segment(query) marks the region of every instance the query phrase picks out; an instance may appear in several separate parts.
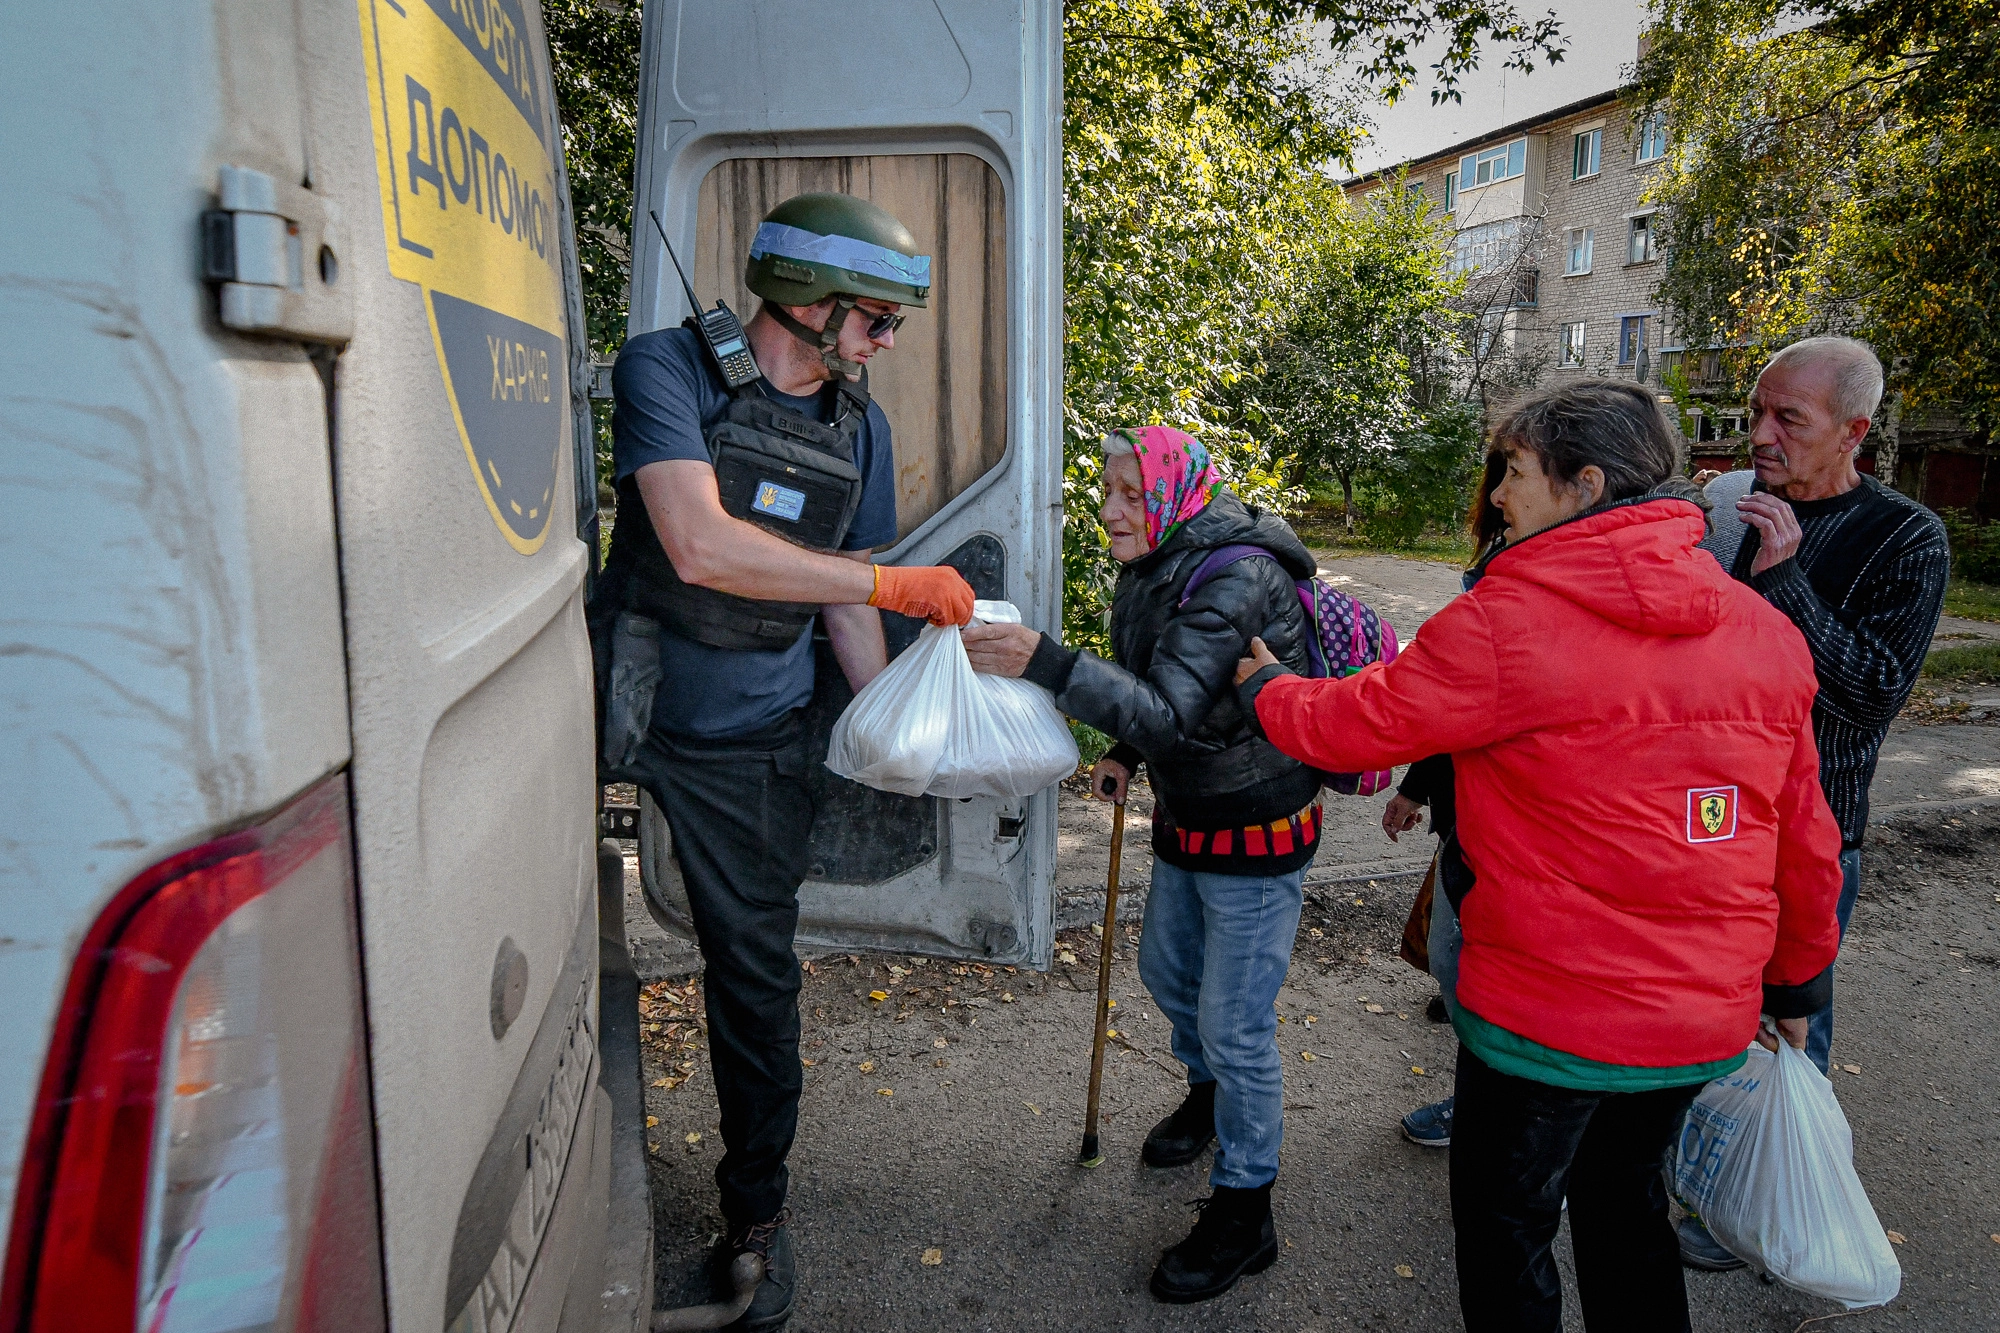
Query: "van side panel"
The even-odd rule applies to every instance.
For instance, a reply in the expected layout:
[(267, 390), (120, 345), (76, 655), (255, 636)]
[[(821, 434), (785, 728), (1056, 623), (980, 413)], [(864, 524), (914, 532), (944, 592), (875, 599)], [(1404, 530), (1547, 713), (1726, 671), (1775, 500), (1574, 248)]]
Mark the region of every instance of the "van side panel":
[(86, 928), (117, 889), (145, 867), (271, 810), (349, 759), (343, 639), (323, 385), (300, 346), (246, 339), (220, 328), (200, 273), (197, 225), (225, 162), (301, 180), (305, 171), (292, 17), (288, 6), (83, 0), (12, 11), (0, 67), (0, 309), (0, 570), (0, 939), (0, 1213), (10, 1215), (25, 1130), (62, 987)]

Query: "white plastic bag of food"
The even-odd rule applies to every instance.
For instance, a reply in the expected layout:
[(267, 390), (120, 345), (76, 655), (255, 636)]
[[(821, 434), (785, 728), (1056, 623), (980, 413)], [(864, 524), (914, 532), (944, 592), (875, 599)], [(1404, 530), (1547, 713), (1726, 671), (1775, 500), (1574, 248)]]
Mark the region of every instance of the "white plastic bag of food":
[[(925, 626), (917, 640), (856, 696), (833, 727), (826, 764), (833, 772), (877, 789), (903, 794), (959, 798), (980, 795), (1009, 798), (1028, 796), (1073, 773), (1080, 755), (1065, 720), (1047, 691), (1027, 681), (976, 673), (969, 664), (958, 627)], [(985, 623), (1020, 623), (1019, 611), (1009, 602), (975, 601), (974, 620)]]
[(1829, 1082), (1802, 1052), (1781, 1040), (1775, 1054), (1753, 1043), (1746, 1064), (1730, 1077), (1712, 1082), (1694, 1101), (1676, 1150), (1675, 1187), (1723, 1246), (1784, 1284), (1856, 1309), (1885, 1304), (1900, 1292), (1900, 1265), (1853, 1167), (1851, 1131)]

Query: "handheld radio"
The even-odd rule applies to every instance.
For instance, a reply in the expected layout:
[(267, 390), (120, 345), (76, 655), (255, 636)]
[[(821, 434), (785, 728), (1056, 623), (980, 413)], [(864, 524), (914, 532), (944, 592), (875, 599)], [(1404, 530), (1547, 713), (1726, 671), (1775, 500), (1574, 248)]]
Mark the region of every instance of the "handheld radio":
[(747, 340), (742, 323), (722, 299), (718, 299), (713, 309), (704, 311), (667, 238), (657, 212), (648, 210), (681, 281), (693, 313), (689, 321), (697, 331), (731, 392), (761, 379), (761, 373)]

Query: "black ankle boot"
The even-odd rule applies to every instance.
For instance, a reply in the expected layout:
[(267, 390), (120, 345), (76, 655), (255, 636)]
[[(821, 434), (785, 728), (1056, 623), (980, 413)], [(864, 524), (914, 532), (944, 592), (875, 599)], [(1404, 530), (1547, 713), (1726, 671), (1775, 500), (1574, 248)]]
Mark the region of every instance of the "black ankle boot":
[(794, 1253), (789, 1229), (790, 1209), (784, 1209), (774, 1218), (730, 1234), (717, 1253), (718, 1266), (725, 1271), (738, 1254), (748, 1251), (762, 1255), (766, 1264), (766, 1272), (746, 1313), (729, 1327), (733, 1330), (755, 1331), (774, 1330), (784, 1326), (792, 1312), (796, 1282)]
[(1252, 1189), (1216, 1188), (1212, 1197), (1199, 1203), (1200, 1214), (1188, 1238), (1165, 1251), (1151, 1277), (1150, 1290), (1163, 1303), (1190, 1303), (1210, 1299), (1231, 1289), (1242, 1276), (1262, 1272), (1273, 1264), (1279, 1252), (1270, 1208), (1270, 1184)]
[(1214, 1103), (1217, 1083), (1211, 1081), (1191, 1085), (1187, 1097), (1173, 1113), (1158, 1123), (1147, 1136), (1142, 1149), (1142, 1159), (1148, 1166), (1171, 1167), (1183, 1165), (1196, 1159), (1214, 1139)]

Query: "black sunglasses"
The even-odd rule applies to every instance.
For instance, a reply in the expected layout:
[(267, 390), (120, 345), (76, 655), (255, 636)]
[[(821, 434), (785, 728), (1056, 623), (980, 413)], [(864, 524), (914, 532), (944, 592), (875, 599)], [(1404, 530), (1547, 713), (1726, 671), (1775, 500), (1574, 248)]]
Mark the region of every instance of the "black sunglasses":
[[(901, 327), (907, 317), (899, 313), (887, 313), (873, 316), (867, 328), (867, 336), (871, 339), (877, 339)], [(857, 312), (869, 317), (871, 312), (856, 307)]]

